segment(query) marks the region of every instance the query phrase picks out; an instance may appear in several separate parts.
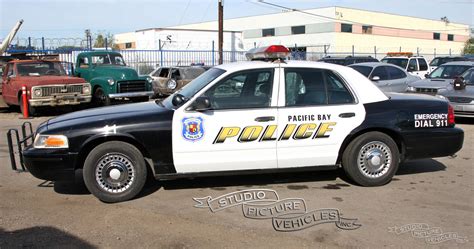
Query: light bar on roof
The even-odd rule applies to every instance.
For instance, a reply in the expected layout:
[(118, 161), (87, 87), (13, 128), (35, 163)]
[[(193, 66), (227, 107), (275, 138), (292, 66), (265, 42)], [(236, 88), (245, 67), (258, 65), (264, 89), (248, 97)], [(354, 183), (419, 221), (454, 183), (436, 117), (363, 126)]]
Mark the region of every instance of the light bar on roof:
[(289, 49), (284, 46), (280, 45), (270, 45), (272, 46), (255, 48), (249, 50), (246, 54), (247, 59), (252, 60), (261, 60), (284, 59), (288, 57), (290, 53)]

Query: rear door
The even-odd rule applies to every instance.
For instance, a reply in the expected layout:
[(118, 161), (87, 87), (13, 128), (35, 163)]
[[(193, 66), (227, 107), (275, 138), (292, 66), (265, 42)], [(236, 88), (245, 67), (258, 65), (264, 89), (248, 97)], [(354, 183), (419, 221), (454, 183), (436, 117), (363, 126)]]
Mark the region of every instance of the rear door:
[(392, 92), (405, 92), (408, 85), (407, 82), (407, 75), (405, 72), (398, 68), (393, 66), (387, 66), (386, 69), (389, 75), (390, 79), (389, 84), (391, 93)]
[(276, 148), (277, 120), (276, 98), (279, 72), (273, 68), (265, 68), (241, 71), (230, 74), (209, 87), (201, 96), (208, 97), (211, 103), (211, 110), (203, 111), (187, 111), (185, 106), (176, 110), (173, 119), (173, 159), (177, 173), (205, 172), (277, 168)]
[(365, 116), (365, 110), (362, 104), (358, 103), (356, 98), (343, 78), (335, 72), (327, 69), (309, 68), (283, 68), (282, 83), (280, 87), (280, 94), (278, 112), (278, 135), (277, 149), (278, 167), (283, 168), (313, 166), (335, 165), (342, 142), (351, 131), (361, 124)]

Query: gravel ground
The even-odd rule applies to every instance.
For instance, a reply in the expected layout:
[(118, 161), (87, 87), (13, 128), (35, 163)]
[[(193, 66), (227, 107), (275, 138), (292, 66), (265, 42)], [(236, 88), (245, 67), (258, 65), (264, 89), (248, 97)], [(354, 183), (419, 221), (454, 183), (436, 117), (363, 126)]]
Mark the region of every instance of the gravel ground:
[[(385, 186), (368, 188), (355, 186), (339, 171), (224, 177), (211, 177), (160, 182), (150, 181), (140, 196), (132, 201), (115, 204), (105, 204), (93, 197), (81, 183), (75, 184), (46, 182), (35, 178), (28, 173), (18, 173), (11, 170), (6, 142), (6, 131), (10, 128), (17, 128), (23, 121), (18, 113), (1, 110), (0, 115), (0, 248), (58, 247), (79, 248), (240, 248), (244, 247), (267, 248), (474, 248), (474, 205), (473, 200), (474, 122), (467, 120), (458, 120), (458, 124), (465, 132), (465, 144), (457, 156), (407, 162), (402, 165), (391, 183)], [(209, 208), (196, 208), (194, 198), (209, 196), (213, 198), (233, 192), (250, 189), (268, 189), (277, 192), (280, 199), (291, 198), (303, 198), (308, 211), (326, 208), (337, 209), (342, 217), (358, 219), (359, 228), (352, 230), (340, 229), (333, 223), (319, 224), (300, 231), (279, 232), (274, 229), (271, 219), (250, 219), (244, 217), (241, 206), (230, 207), (218, 212), (211, 212)], [(411, 232), (410, 228), (418, 226), (433, 228), (424, 232), (443, 232), (445, 238), (459, 238), (442, 242), (418, 237), (424, 235), (419, 231)], [(49, 117), (41, 117), (30, 120), (35, 126)], [(404, 226), (416, 223), (425, 223), (421, 225)], [(52, 116), (58, 113), (45, 113)]]

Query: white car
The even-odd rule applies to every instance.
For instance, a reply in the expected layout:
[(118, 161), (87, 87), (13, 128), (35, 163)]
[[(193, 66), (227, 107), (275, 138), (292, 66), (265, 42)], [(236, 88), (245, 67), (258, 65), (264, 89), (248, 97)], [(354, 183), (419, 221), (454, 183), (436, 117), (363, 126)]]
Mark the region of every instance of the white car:
[(398, 66), (402, 68), (410, 74), (416, 76), (420, 77), (421, 79), (425, 79), (425, 75), (429, 74), (431, 71), (425, 58), (420, 56), (387, 56), (381, 60), (381, 62), (393, 64)]
[(26, 148), (22, 153), (26, 167), (36, 177), (48, 180), (74, 179), (74, 174), (82, 170), (84, 182), (91, 193), (105, 202), (117, 202), (131, 199), (141, 191), (149, 173), (159, 180), (186, 177), (248, 174), (335, 169), (341, 167), (355, 183), (365, 186), (377, 186), (387, 184), (396, 172), (401, 161), (409, 159), (438, 157), (452, 155), (461, 149), (465, 133), (454, 125), (454, 114), (447, 101), (435, 97), (404, 94), (385, 94), (363, 75), (348, 67), (326, 63), (286, 60), (290, 51), (281, 45), (249, 51), (249, 57), (258, 61), (232, 63), (216, 66), (202, 74), (180, 90), (162, 101), (157, 101), (86, 110), (53, 118), (38, 127), (34, 144)]

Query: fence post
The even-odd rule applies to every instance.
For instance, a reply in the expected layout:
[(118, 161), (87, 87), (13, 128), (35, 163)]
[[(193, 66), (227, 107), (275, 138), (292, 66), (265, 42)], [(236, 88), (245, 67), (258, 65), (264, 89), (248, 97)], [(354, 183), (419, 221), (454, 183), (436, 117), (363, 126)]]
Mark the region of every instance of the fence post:
[(377, 58), (377, 49), (375, 45), (374, 48), (374, 58)]
[(434, 48), (434, 57), (436, 57), (436, 48)]
[(402, 50), (402, 47), (400, 45), (399, 52), (403, 51)]
[(215, 64), (215, 42), (213, 39), (212, 44), (212, 49), (211, 53), (212, 61), (212, 66), (216, 65)]
[(326, 46), (328, 45), (324, 45), (324, 57), (327, 57), (327, 47)]
[(353, 44), (352, 46), (352, 57), (356, 56), (355, 55), (355, 48)]
[(161, 39), (159, 39), (159, 44), (160, 58), (160, 66), (164, 66), (163, 63), (163, 59), (162, 44)]
[(451, 57), (451, 47), (449, 50), (449, 54)]
[(31, 37), (28, 37), (28, 49), (31, 49)]
[(45, 40), (43, 36), (42, 39), (42, 49), (44, 53), (45, 47)]
[(419, 56), (419, 47), (417, 47), (417, 56)]
[(108, 41), (106, 36), (104, 40), (105, 42), (105, 50), (108, 50)]
[(254, 48), (258, 47), (256, 46), (256, 42), (254, 42)]

